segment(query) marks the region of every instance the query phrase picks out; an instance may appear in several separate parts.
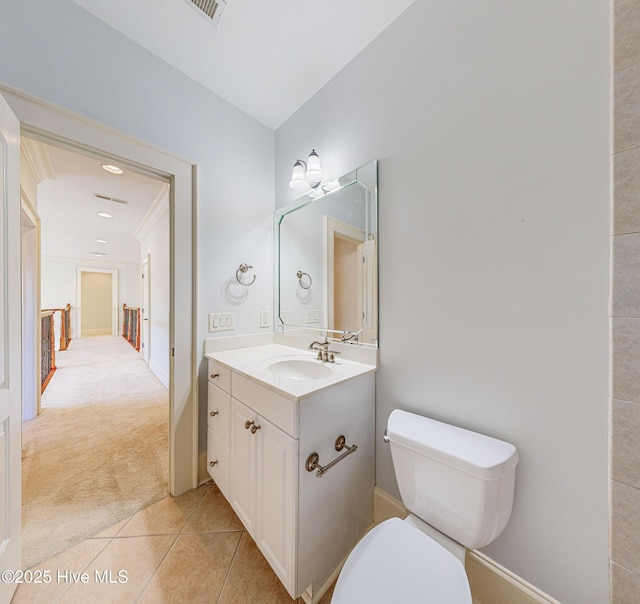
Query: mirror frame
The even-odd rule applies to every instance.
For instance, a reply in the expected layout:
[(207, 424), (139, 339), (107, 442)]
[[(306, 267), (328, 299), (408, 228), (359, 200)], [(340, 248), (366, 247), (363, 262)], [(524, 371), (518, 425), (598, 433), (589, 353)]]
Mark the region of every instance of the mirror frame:
[[(379, 348), (379, 313), (377, 309), (379, 300), (378, 222), (379, 218), (378, 205), (378, 162), (375, 158), (336, 180), (341, 184), (338, 188), (314, 199), (306, 194), (279, 208), (274, 211), (274, 311), (274, 331), (291, 335), (298, 335), (302, 337), (315, 336), (319, 333), (330, 340), (342, 341), (367, 347)], [(281, 313), (281, 267), (280, 230), (283, 219), (291, 213), (320, 202), (331, 196), (356, 183), (360, 184), (366, 190), (371, 191), (370, 204), (370, 210), (365, 218), (366, 232), (375, 232), (375, 275), (376, 285), (375, 289), (376, 321), (376, 338), (374, 343), (361, 342), (357, 337), (362, 331), (363, 327), (356, 331), (330, 329), (326, 326), (320, 327), (288, 323), (282, 320)], [(374, 183), (368, 183), (358, 178), (358, 174), (366, 170), (374, 170)], [(335, 336), (342, 333), (342, 337)]]

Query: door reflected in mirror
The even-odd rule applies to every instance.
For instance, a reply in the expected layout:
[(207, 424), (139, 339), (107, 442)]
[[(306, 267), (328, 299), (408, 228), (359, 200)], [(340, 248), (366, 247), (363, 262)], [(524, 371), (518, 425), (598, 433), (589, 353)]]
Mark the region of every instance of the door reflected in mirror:
[(340, 188), (315, 199), (307, 195), (277, 210), (275, 214), (276, 262), (275, 266), (279, 330), (287, 333), (318, 336), (317, 331), (328, 337), (353, 343), (378, 346), (377, 196), (377, 161), (372, 162), (340, 178)]

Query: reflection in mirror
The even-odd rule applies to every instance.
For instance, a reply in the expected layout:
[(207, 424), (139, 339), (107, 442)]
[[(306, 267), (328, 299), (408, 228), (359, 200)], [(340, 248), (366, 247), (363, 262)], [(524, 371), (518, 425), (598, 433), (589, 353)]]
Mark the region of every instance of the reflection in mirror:
[(315, 199), (307, 195), (275, 211), (277, 303), (280, 328), (284, 333), (304, 330), (324, 332), (328, 337), (353, 343), (378, 346), (377, 197), (377, 161), (372, 162), (340, 178), (340, 188)]

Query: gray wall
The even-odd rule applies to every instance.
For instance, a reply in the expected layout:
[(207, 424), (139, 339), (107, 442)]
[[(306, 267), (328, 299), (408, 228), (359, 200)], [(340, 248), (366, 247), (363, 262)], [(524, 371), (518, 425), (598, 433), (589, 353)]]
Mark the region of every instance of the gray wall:
[(638, 600), (640, 592), (640, 292), (638, 285), (640, 278), (640, 153), (640, 100), (640, 3), (636, 0), (614, 0), (614, 129), (613, 146), (614, 184), (612, 330), (612, 348), (613, 358), (611, 419), (611, 584), (612, 602), (633, 602)]
[[(207, 312), (236, 311), (236, 334), (259, 331), (259, 311), (272, 308), (272, 248), (271, 239), (273, 202), (273, 132), (228, 103), (210, 92), (68, 0), (32, 0), (0, 0), (0, 82), (98, 121), (198, 164), (198, 330), (196, 340), (200, 345), (207, 334)], [(249, 293), (240, 301), (230, 299), (226, 285), (242, 262), (253, 264), (259, 277)], [(200, 450), (206, 449), (206, 372), (202, 370), (200, 438)]]
[(398, 406), (514, 442), (520, 453), (514, 514), (504, 534), (484, 553), (565, 604), (608, 601), (607, 471), (609, 216), (609, 29), (607, 0), (543, 0), (536, 2), (451, 0), (447, 2), (417, 1), (340, 73), (276, 131), (276, 205), (282, 205), (296, 196), (287, 186), (293, 162), (316, 148), (327, 170), (337, 176), (376, 157), (380, 160), (380, 369), (377, 382), (377, 485), (392, 494), (398, 494), (388, 448), (380, 439), (390, 410)]

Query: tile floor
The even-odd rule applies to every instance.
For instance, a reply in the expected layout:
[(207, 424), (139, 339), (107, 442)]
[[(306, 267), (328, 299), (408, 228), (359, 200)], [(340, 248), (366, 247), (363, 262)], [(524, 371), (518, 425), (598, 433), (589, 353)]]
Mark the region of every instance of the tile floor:
[[(63, 552), (32, 570), (49, 571), (52, 581), (47, 584), (20, 585), (11, 604), (65, 604), (69, 603), (114, 604), (142, 603), (147, 604), (217, 604), (294, 604), (292, 600), (215, 484), (208, 483), (177, 498), (168, 496), (107, 530)], [(329, 604), (332, 589), (321, 599), (321, 604)], [(77, 582), (81, 572), (89, 578), (87, 583)], [(119, 571), (126, 571), (126, 581), (119, 582)]]

